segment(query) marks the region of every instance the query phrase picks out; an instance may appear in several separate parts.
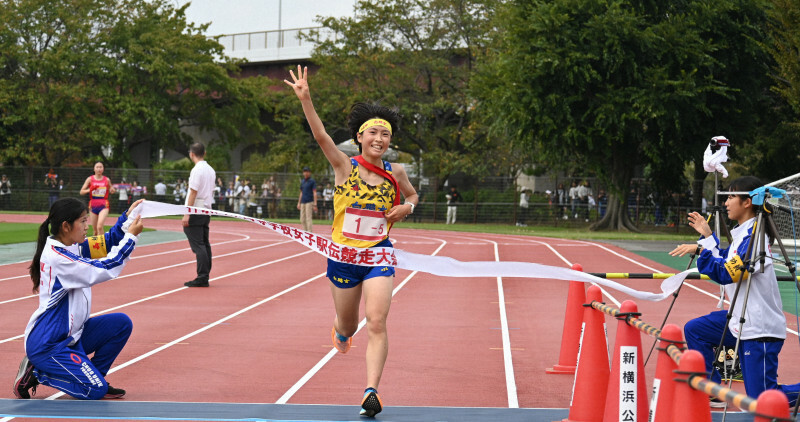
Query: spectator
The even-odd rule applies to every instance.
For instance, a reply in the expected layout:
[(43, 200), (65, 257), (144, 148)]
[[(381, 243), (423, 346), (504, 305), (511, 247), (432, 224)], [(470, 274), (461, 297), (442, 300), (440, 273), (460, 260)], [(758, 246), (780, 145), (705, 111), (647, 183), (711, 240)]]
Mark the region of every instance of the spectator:
[(243, 196), (244, 192), (244, 184), (237, 178), (236, 182), (234, 186), (234, 195), (233, 208), (232, 212), (242, 214), (241, 209), (240, 211)]
[(334, 190), (330, 182), (326, 182), (322, 193), (323, 197), (322, 217), (329, 220), (333, 220), (333, 200)]
[(607, 201), (608, 199), (605, 190), (601, 188), (596, 198), (598, 207), (599, 216), (602, 218), (605, 214), (607, 205)]
[(9, 209), (10, 205), (11, 193), (11, 183), (7, 176), (8, 175), (3, 174), (0, 178), (0, 209)]
[(282, 194), (280, 189), (275, 181), (273, 176), (271, 176), (269, 182), (269, 187), (270, 191), (268, 195), (270, 198), (268, 206), (269, 218), (277, 218), (279, 200)]
[(524, 190), (520, 193), (519, 208), (518, 216), (516, 226), (527, 227), (526, 221), (529, 208), (530, 190), (528, 189), (522, 189)]
[(245, 179), (244, 183), (242, 185), (242, 189), (239, 200), (239, 214), (243, 215), (247, 215), (247, 208), (249, 204), (250, 200), (251, 190), (250, 183), (249, 179)]
[(138, 183), (138, 181), (134, 180), (131, 186), (131, 190), (132, 202), (136, 202), (137, 200), (141, 199), (147, 194), (146, 187), (140, 186)]
[(303, 167), (303, 178), (301, 182), (300, 193), (298, 199), (297, 208), (300, 212), (300, 220), (304, 230), (311, 233), (313, 228), (313, 223), (312, 219), (313, 213), (317, 211), (317, 197), (316, 182), (311, 176), (310, 167)]
[(166, 202), (167, 186), (164, 184), (163, 179), (159, 179), (157, 184), (154, 186), (155, 196), (155, 200), (159, 202)]
[(455, 186), (450, 186), (450, 192), (446, 194), (447, 204), (447, 211), (446, 224), (455, 224), (457, 217), (457, 204), (461, 201), (461, 197)]
[(181, 182), (179, 178), (178, 181), (174, 184), (173, 191), (173, 199), (176, 204), (180, 204), (182, 195), (181, 194)]
[(562, 219), (568, 219), (567, 210), (567, 199), (568, 195), (563, 183), (559, 183), (555, 193), (560, 212), (562, 213)]
[(56, 200), (58, 200), (60, 196), (60, 192), (58, 176), (51, 167), (48, 172), (45, 176), (44, 183), (46, 185), (48, 192), (48, 210)]
[(228, 187), (225, 191), (225, 196), (227, 204), (228, 211), (235, 212), (235, 195), (236, 195), (234, 186), (234, 182), (230, 181)]
[(577, 212), (580, 201), (578, 185), (576, 181), (572, 181), (571, 186), (568, 192), (569, 197), (571, 206), (571, 213), (576, 220), (578, 216)]
[(224, 183), (222, 179), (218, 177), (215, 184), (214, 193), (215, 203), (218, 210), (225, 211), (226, 200), (225, 191), (225, 187)]
[(253, 183), (248, 183), (248, 186), (250, 186), (250, 191), (248, 196), (247, 205), (247, 215), (251, 217), (255, 216), (258, 209), (258, 193)]
[(128, 190), (129, 186), (124, 178), (122, 178), (121, 183), (116, 185), (119, 195), (118, 211), (120, 214), (125, 212), (129, 205), (129, 201)]
[[(584, 180), (578, 188), (578, 195), (580, 203), (580, 207), (582, 207), (584, 211), (584, 216), (585, 222), (589, 222), (589, 210), (594, 204), (593, 193), (590, 186), (588, 181)], [(590, 205), (590, 198), (592, 203)]]
[[(179, 186), (180, 201), (183, 202), (185, 201), (188, 192), (187, 181), (183, 179), (179, 179), (178, 188)], [(208, 202), (207, 205), (210, 205), (210, 202)]]

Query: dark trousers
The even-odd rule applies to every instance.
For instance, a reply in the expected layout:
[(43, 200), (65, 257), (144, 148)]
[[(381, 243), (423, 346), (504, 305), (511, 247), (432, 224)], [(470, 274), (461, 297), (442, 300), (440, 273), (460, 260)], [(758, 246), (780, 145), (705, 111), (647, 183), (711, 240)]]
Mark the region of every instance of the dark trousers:
[(197, 281), (208, 282), (212, 263), (211, 264), (212, 255), (209, 237), (209, 228), (210, 216), (198, 215), (189, 215), (189, 225), (183, 228), (193, 252), (196, 256), (197, 266)]

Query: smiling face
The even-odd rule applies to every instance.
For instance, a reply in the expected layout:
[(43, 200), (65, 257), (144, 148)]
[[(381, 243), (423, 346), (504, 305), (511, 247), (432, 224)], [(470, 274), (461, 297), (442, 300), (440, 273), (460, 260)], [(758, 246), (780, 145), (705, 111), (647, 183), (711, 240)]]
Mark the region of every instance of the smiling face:
[(376, 125), (367, 128), (362, 132), (358, 134), (358, 141), (361, 145), (362, 155), (366, 157), (373, 157), (380, 158), (389, 147), (391, 141), (392, 133), (387, 127)]

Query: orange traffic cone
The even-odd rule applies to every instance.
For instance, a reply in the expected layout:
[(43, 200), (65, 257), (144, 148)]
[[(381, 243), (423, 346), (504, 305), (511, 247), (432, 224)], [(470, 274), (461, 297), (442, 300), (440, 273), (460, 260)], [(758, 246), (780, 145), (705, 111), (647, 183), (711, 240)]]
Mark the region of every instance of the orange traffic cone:
[(648, 421), (647, 387), (645, 378), (641, 340), (641, 332), (636, 328), (628, 324), (626, 320), (627, 315), (639, 316), (638, 308), (635, 302), (627, 300), (621, 304), (615, 344), (605, 405), (604, 421)]
[[(586, 306), (584, 310), (583, 325), (583, 334), (581, 340), (572, 398), (568, 418), (563, 421), (570, 422), (587, 422), (602, 421), (604, 411), (606, 394), (610, 372), (607, 341), (605, 327), (605, 318), (603, 313), (594, 309), (590, 306)], [(601, 302), (602, 298), (600, 287), (592, 285), (587, 288), (587, 302), (592, 303), (594, 301)]]
[(692, 388), (688, 382), (689, 376), (693, 374), (698, 374), (703, 377), (705, 373), (705, 366), (703, 357), (701, 353), (695, 350), (686, 350), (682, 355), (679, 365), (679, 369), (676, 374), (678, 381), (675, 386), (675, 393), (673, 407), (673, 420), (684, 422), (711, 422), (712, 418), (710, 408), (709, 396), (702, 391)]
[[(576, 281), (570, 281), (566, 306), (562, 337), (559, 359), (558, 363), (551, 368), (546, 369), (546, 373), (551, 374), (574, 374), (576, 369), (581, 327), (584, 310), (582, 305), (584, 304), (586, 299), (585, 290), (585, 283)], [(573, 264), (572, 269), (576, 271), (583, 271), (581, 264)]]
[(650, 421), (655, 422), (673, 422), (672, 414), (675, 391), (675, 372), (679, 367), (668, 354), (666, 349), (671, 343), (682, 350), (685, 343), (683, 337), (682, 330), (677, 326), (673, 324), (666, 324), (661, 331), (658, 347), (658, 357), (655, 378), (653, 384), (653, 394), (650, 405)]
[(771, 422), (777, 419), (781, 419), (785, 420), (790, 419), (790, 413), (788, 399), (783, 392), (776, 390), (764, 390), (759, 396), (757, 400), (755, 422)]

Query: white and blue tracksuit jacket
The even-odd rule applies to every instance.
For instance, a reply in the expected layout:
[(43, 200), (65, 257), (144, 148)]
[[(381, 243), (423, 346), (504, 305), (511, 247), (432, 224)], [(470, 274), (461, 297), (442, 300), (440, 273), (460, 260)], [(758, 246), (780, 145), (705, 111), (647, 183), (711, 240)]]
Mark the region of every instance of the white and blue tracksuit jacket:
[[(786, 339), (786, 320), (782, 308), (782, 303), (769, 247), (765, 242), (763, 248), (767, 253), (762, 273), (760, 263), (756, 263), (755, 270), (752, 275), (749, 295), (747, 302), (745, 320), (740, 338), (746, 340), (766, 337)], [(739, 278), (733, 279), (725, 267), (725, 262), (730, 260), (737, 254), (746, 261), (748, 247), (751, 241), (755, 217), (742, 224), (731, 230), (732, 241), (728, 249), (719, 249), (719, 240), (714, 236), (699, 240), (698, 244), (704, 248), (697, 260), (698, 271), (709, 276), (712, 280), (722, 285), (728, 298), (732, 300)], [(728, 326), (735, 337), (739, 334), (741, 311), (745, 296), (746, 284), (741, 287)], [(744, 276), (743, 283), (748, 279)]]
[[(25, 331), (25, 345), (27, 354), (45, 351), (62, 344), (69, 339), (67, 346), (71, 346), (77, 343), (81, 337), (86, 322), (89, 318), (91, 307), (91, 286), (116, 278), (120, 274), (136, 244), (138, 237), (122, 231), (122, 225), (127, 218), (124, 213), (104, 236), (104, 242), (94, 242), (90, 243), (88, 239), (79, 244), (67, 246), (52, 238), (48, 238), (40, 260), (40, 269), (39, 306), (30, 319)], [(107, 255), (101, 259), (91, 259), (91, 248), (106, 248)]]

